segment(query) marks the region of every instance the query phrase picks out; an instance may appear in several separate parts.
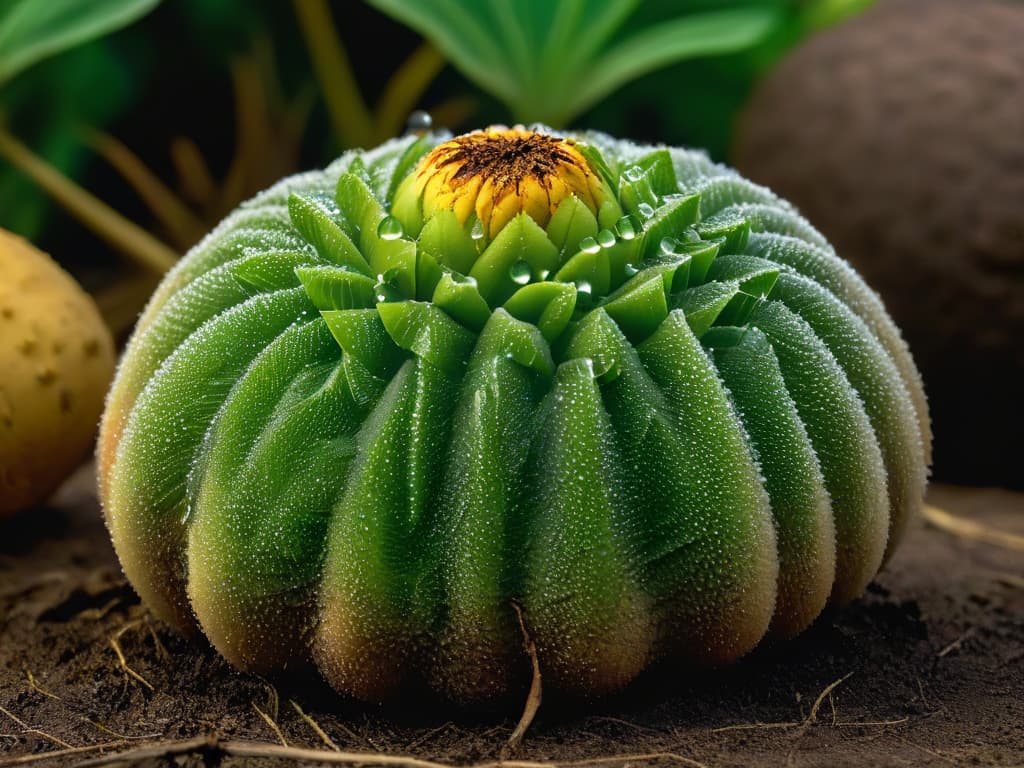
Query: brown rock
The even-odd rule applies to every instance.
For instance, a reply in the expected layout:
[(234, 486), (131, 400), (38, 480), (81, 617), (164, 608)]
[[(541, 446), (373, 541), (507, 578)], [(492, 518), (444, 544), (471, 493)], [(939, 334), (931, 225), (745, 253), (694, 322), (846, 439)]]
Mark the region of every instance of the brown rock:
[(939, 479), (1024, 486), (1020, 447), (1024, 418), (1020, 401), (1024, 368), (1024, 3), (993, 0), (884, 0), (860, 17), (820, 35), (790, 55), (758, 89), (740, 126), (734, 161), (739, 170), (794, 202), (881, 294), (907, 338), (923, 373), (932, 406), (936, 439), (935, 472)]

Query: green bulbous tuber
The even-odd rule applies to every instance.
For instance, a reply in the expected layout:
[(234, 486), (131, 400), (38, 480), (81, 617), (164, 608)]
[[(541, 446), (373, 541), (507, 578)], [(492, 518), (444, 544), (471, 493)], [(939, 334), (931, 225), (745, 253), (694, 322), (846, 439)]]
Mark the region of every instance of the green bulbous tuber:
[(637, 145), (599, 135), (558, 136), (518, 128), (393, 141), (369, 152), (349, 152), (325, 170), (287, 179), (234, 212), (169, 274), (139, 322), (109, 399), (99, 451), (102, 494), (111, 533), (128, 577), (155, 613), (188, 634), (204, 634), (234, 665), (261, 673), (312, 662), (339, 692), (370, 700), (386, 699), (414, 679), (459, 702), (492, 700), (521, 690), (528, 676), (513, 601), (520, 604), (548, 687), (586, 696), (616, 690), (661, 658), (720, 664), (744, 655), (766, 636), (789, 638), (807, 627), (827, 603), (844, 604), (861, 593), (890, 553), (923, 494), (929, 433), (924, 395), (909, 353), (875, 295), (788, 204), (694, 151)]

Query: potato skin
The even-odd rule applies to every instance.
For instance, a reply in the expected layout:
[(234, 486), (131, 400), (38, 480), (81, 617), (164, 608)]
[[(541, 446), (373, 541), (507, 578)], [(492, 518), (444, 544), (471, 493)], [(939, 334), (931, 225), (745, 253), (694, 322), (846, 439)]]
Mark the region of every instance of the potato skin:
[(48, 256), (18, 236), (0, 229), (0, 362), (0, 518), (43, 502), (90, 450), (106, 390), (113, 375), (115, 356), (113, 341), (93, 301), (72, 278)]

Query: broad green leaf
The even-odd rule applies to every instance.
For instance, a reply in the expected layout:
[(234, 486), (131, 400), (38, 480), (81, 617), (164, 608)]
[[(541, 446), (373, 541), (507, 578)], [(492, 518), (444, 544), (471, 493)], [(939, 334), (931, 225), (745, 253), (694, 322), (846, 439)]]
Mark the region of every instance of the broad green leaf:
[(160, 0), (0, 0), (0, 84), (42, 59), (128, 25), (155, 8)]
[(370, 0), (372, 5), (418, 31), (435, 44), (456, 67), (486, 90), (507, 101), (515, 94), (517, 84), (509, 67), (507, 54), (498, 47), (492, 28), (488, 28), (489, 4), (482, 2), (478, 4), (456, 0), (437, 0), (431, 4), (420, 3), (415, 0)]
[(649, 72), (676, 61), (737, 51), (754, 44), (770, 31), (779, 16), (773, 8), (753, 6), (682, 17), (639, 32), (604, 52), (574, 90), (572, 108), (578, 112), (590, 106), (629, 81)]
[(543, 0), (440, 0), (427, 4), (411, 0), (370, 0), (372, 5), (414, 28), (434, 43), (461, 72), (507, 104), (519, 121), (564, 124), (588, 107), (633, 78), (680, 60), (743, 50), (762, 39), (780, 20), (777, 1), (752, 4), (729, 2), (723, 10), (685, 5), (686, 10), (629, 32), (627, 27), (640, 6), (637, 0), (567, 0), (555, 3)]

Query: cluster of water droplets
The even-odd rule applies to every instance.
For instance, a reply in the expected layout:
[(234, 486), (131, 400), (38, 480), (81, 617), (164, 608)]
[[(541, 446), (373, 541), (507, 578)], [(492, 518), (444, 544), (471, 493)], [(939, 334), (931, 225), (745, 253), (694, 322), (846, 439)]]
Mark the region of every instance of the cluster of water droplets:
[[(685, 150), (651, 150), (606, 140), (604, 155), (625, 160), (616, 170), (618, 212), (604, 216), (542, 269), (528, 248), (496, 266), (508, 292), (555, 280), (563, 295), (578, 291), (577, 331), (562, 334), (547, 388), (536, 386), (534, 348), (487, 342), (522, 339), (523, 322), (490, 310), (476, 335), (441, 303), (408, 291), (409, 254), (421, 239), (382, 203), (405, 168), (405, 143), (349, 157), (327, 172), (284, 182), (234, 215), (176, 269), (127, 353), (113, 401), (126, 413), (122, 447), (105, 488), (113, 533), (130, 579), (157, 614), (186, 628), (196, 621), (233, 663), (280, 669), (307, 658), (312, 637), (319, 668), (345, 693), (372, 698), (374, 677), (430, 669), (431, 685), (467, 700), (507, 693), (520, 657), (521, 633), (509, 611), (510, 596), (521, 602), (549, 686), (594, 693), (621, 685), (664, 654), (719, 663), (748, 651), (764, 631), (774, 604), (776, 637), (802, 630), (828, 598), (835, 570), (827, 547), (836, 539), (850, 552), (847, 567), (869, 579), (880, 556), (884, 528), (861, 525), (844, 487), (866, 462), (837, 411), (867, 408), (857, 419), (867, 447), (879, 436), (872, 488), (917, 488), (919, 437), (898, 370), (884, 356), (914, 372), (896, 331), (870, 291), (779, 201)], [(667, 307), (619, 301), (628, 289), (661, 286), (664, 269), (692, 257), (693, 268), (664, 288), (719, 301), (721, 285), (734, 282), (763, 301), (770, 291), (766, 268), (790, 271), (740, 346), (736, 314), (713, 315), (704, 304), (670, 301)], [(335, 202), (335, 181), (357, 174), (381, 210), (354, 222), (359, 206)], [(597, 287), (563, 265), (580, 255), (615, 261), (616, 278)], [(467, 269), (444, 271), (450, 298), (463, 285), (484, 291), (489, 276)], [(378, 328), (352, 319), (385, 319), (404, 360), (390, 367)], [(482, 257), (490, 243), (482, 223), (473, 217), (460, 235)], [(432, 322), (447, 335), (427, 351), (416, 333)], [(479, 352), (476, 362), (440, 372), (439, 365)], [(749, 242), (727, 222), (755, 221)], [(824, 371), (844, 398), (819, 393)], [(430, 537), (412, 513), (438, 516)], [(885, 499), (873, 492), (865, 509), (884, 510)], [(683, 185), (669, 189), (665, 157)], [(406, 352), (438, 365), (406, 366)], [(318, 582), (320, 554), (335, 552)], [(779, 454), (783, 438), (802, 463)], [(350, 308), (348, 327), (331, 326)]]

